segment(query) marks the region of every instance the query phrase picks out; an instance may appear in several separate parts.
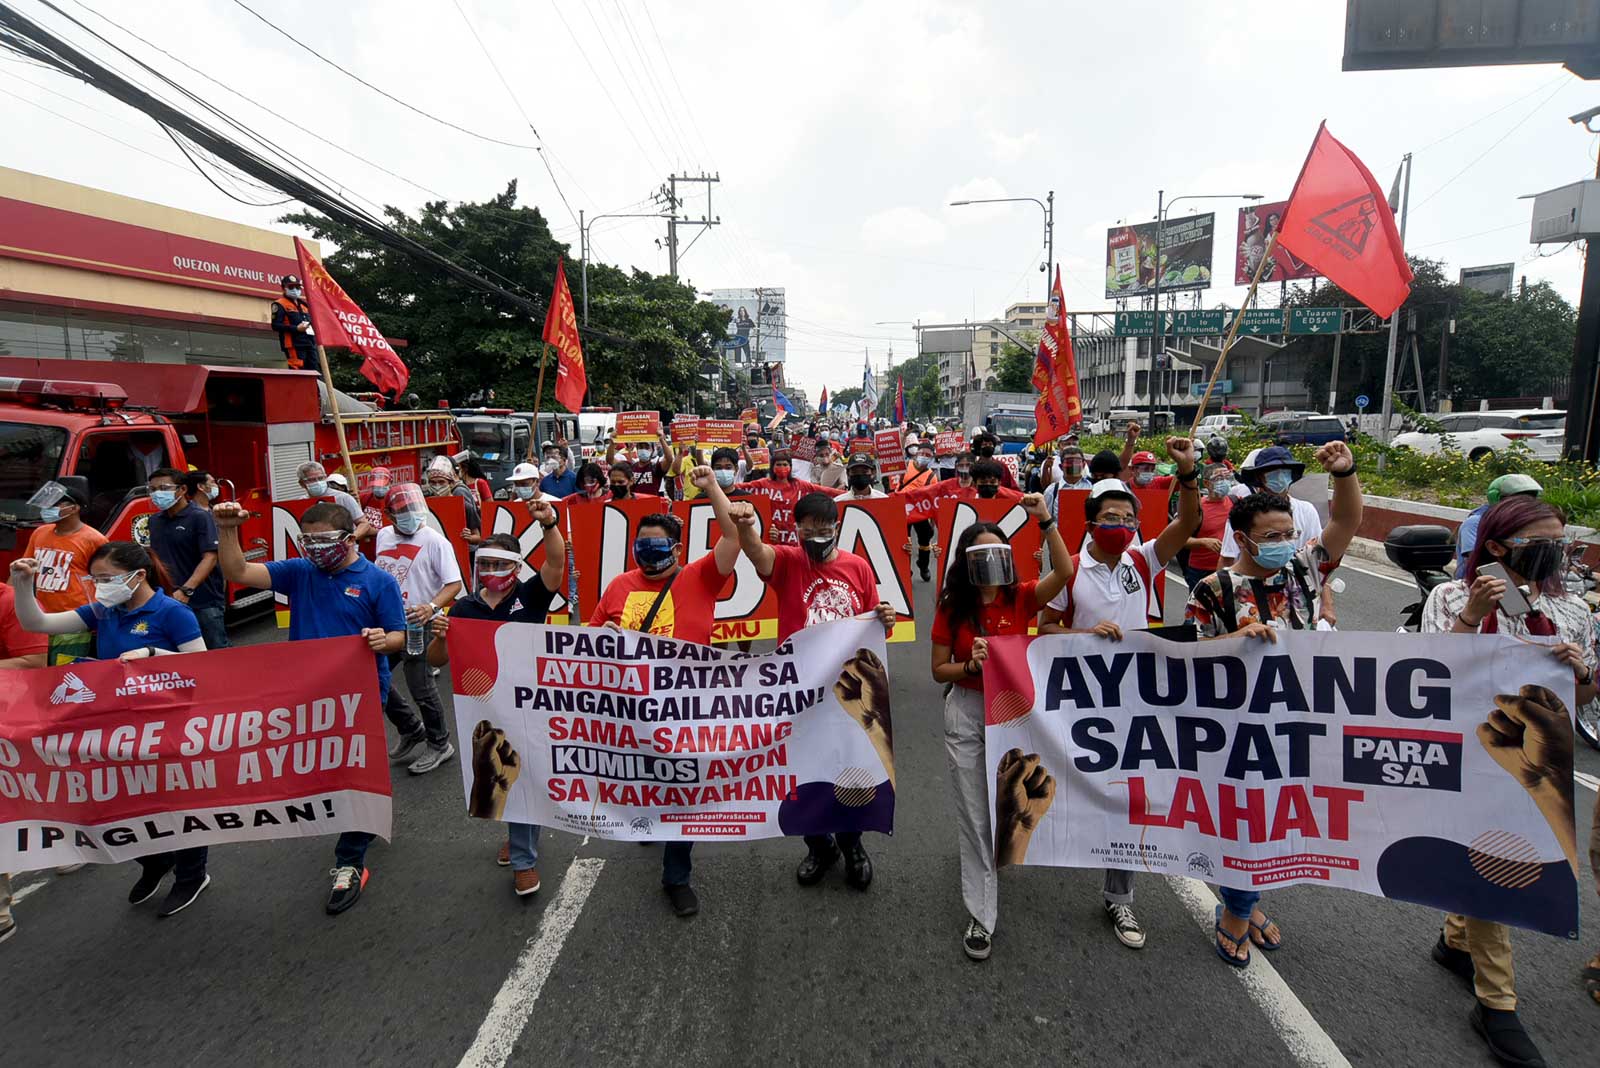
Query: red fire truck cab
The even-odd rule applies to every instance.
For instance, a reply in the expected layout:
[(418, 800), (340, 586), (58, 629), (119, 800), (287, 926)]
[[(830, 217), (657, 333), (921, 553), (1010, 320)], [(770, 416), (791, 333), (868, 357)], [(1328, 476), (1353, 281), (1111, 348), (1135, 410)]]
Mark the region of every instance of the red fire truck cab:
[[(240, 533), (248, 559), (265, 560), (272, 556), (271, 503), (306, 498), (296, 474), (300, 464), (315, 458), (332, 471), (340, 467), (336, 426), (316, 372), (233, 366), (181, 365), (0, 357), (0, 567), (24, 552), (39, 512), (25, 502), (42, 484), (53, 479), (75, 484), (89, 499), (82, 518), (113, 540), (148, 541), (148, 474), (161, 467), (208, 470), (222, 486), (221, 500), (239, 500), (254, 514)], [(434, 454), (454, 454), (459, 448), (453, 417), (438, 411), (378, 411), (340, 394), (339, 403), (360, 493), (373, 466), (388, 466), (398, 481), (415, 481)], [(236, 610), (270, 602), (271, 592), (230, 588), (230, 606)]]

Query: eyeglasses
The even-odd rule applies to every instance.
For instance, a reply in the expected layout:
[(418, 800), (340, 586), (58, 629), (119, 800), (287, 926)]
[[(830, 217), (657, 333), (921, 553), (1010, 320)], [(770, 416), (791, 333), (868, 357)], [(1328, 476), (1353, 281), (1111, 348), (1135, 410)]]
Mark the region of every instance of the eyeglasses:
[(1503, 544), (1512, 547), (1531, 547), (1560, 546), (1564, 551), (1574, 544), (1575, 539), (1568, 534), (1557, 538), (1537, 537), (1515, 537), (1504, 539)]
[(328, 547), (338, 545), (345, 541), (347, 536), (343, 534), (336, 535), (303, 535), (299, 537), (298, 542), (304, 548)]
[(1289, 531), (1273, 531), (1265, 533), (1259, 537), (1246, 536), (1255, 544), (1264, 545), (1298, 541), (1301, 533), (1298, 529)]

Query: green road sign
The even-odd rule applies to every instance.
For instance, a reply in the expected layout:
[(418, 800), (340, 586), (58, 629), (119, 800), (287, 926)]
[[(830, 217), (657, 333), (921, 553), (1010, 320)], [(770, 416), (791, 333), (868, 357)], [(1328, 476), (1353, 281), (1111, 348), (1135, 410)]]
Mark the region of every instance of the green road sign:
[(1323, 307), (1301, 308), (1290, 308), (1288, 327), (1289, 334), (1332, 334), (1341, 332), (1343, 309), (1338, 307)]
[(1240, 335), (1261, 336), (1281, 335), (1284, 331), (1284, 309), (1271, 309), (1253, 308), (1245, 311), (1238, 331)]
[(1224, 309), (1202, 309), (1198, 310), (1181, 310), (1170, 313), (1168, 320), (1171, 333), (1182, 336), (1211, 335), (1221, 335), (1226, 333), (1229, 325), (1229, 313)]
[(1114, 334), (1119, 337), (1153, 337), (1155, 332), (1155, 311), (1129, 311), (1115, 313)]

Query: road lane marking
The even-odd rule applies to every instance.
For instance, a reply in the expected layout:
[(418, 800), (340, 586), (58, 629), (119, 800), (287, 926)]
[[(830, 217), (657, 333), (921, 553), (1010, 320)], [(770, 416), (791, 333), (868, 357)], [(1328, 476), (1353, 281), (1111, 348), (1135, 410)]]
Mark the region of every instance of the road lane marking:
[(1350, 570), (1361, 574), (1404, 586), (1414, 590), (1416, 586), (1414, 581), (1355, 566), (1346, 561), (1340, 564), (1338, 570)]
[(1600, 780), (1593, 776), (1583, 772), (1574, 770), (1574, 780), (1592, 791), (1600, 792)]
[[(1267, 959), (1267, 954), (1257, 947), (1252, 949), (1250, 963), (1246, 968), (1228, 969), (1239, 977), (1252, 1001), (1264, 1012), (1297, 1063), (1308, 1068), (1349, 1068), (1351, 1064)], [(1215, 910), (1218, 898), (1204, 882), (1187, 877), (1169, 877), (1167, 882), (1209, 939), (1214, 940)], [(1219, 961), (1217, 968), (1227, 967)]]
[(12, 901), (14, 905), (20, 903), (35, 892), (48, 884), (50, 880), (46, 878), (26, 885), (19, 888), (13, 886)]
[(494, 999), (474, 1041), (459, 1063), (462, 1068), (504, 1068), (558, 959), (564, 943), (574, 926), (605, 864), (604, 859), (575, 857), (563, 876), (556, 900), (541, 919), (538, 930), (528, 941)]

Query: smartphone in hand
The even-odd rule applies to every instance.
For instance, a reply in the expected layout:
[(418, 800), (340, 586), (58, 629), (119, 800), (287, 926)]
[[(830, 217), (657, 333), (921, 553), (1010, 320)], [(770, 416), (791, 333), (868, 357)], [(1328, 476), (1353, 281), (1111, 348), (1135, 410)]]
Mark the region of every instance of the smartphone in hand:
[(1505, 583), (1505, 591), (1499, 604), (1499, 611), (1511, 618), (1527, 614), (1533, 608), (1522, 588), (1513, 583), (1509, 574), (1503, 565), (1497, 562), (1491, 562), (1478, 568), (1476, 573), (1498, 579)]

